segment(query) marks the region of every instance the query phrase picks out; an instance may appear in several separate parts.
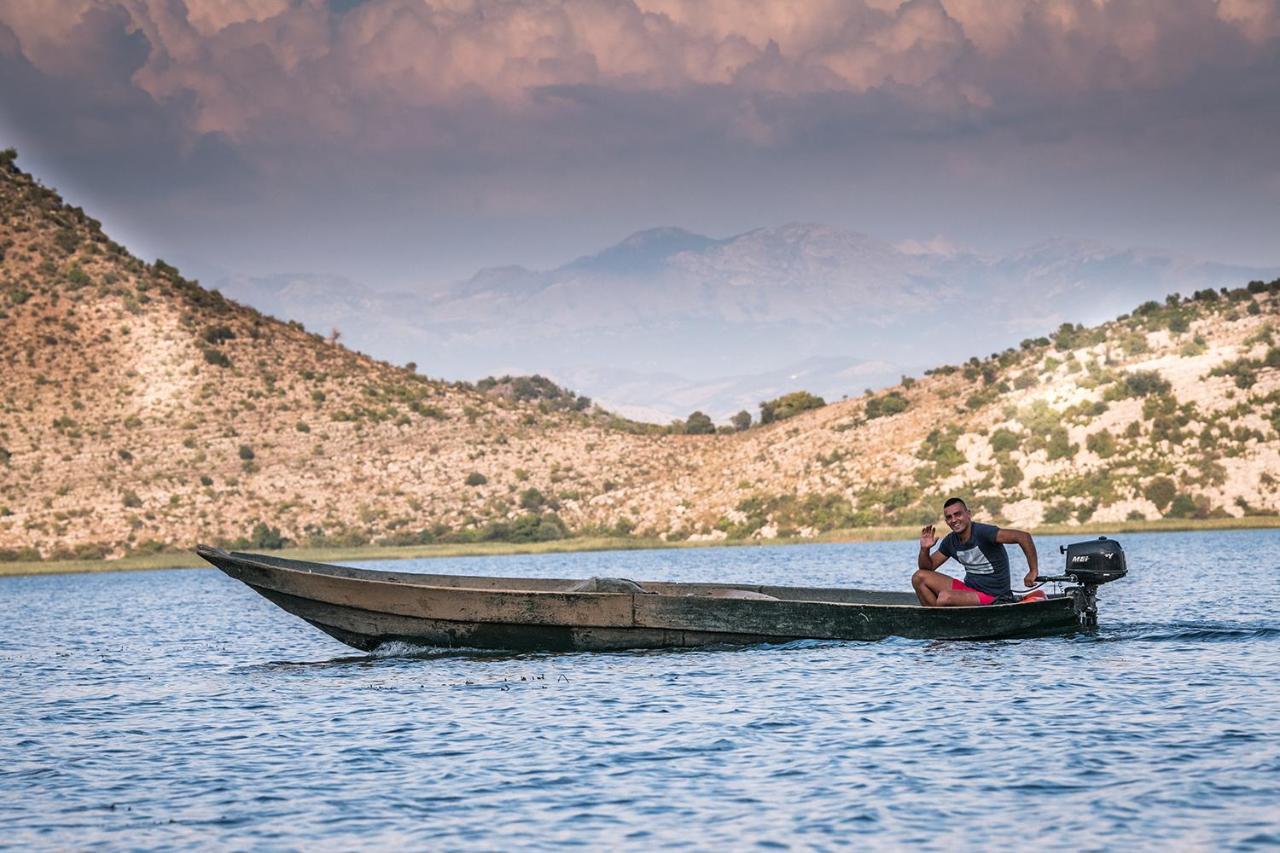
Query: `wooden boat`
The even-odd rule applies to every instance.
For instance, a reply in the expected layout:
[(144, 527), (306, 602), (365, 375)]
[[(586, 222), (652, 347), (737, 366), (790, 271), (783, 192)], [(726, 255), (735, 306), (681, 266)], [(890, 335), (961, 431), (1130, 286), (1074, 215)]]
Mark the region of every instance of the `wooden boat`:
[(1094, 597), (1074, 589), (1036, 601), (975, 607), (927, 608), (919, 606), (913, 593), (787, 586), (631, 581), (623, 579), (543, 579), (434, 575), (357, 569), (198, 546), (195, 553), (276, 604), (346, 644), (368, 652), (392, 641), (420, 646), (520, 650), (607, 650), (789, 642), (800, 639), (877, 640), (891, 636), (933, 639), (988, 639), (1069, 633), (1084, 625)]

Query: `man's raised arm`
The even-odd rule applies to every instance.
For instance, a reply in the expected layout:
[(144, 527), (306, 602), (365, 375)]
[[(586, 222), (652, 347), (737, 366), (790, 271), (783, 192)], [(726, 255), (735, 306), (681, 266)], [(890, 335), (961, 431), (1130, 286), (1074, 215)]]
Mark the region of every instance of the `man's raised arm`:
[(934, 571), (949, 558), (939, 551), (931, 554), (930, 550), (936, 542), (935, 529), (933, 525), (927, 525), (922, 528), (920, 540), (920, 549), (918, 557), (918, 568), (923, 571)]
[(1038, 557), (1035, 544), (1030, 533), (1021, 530), (1001, 528), (997, 531), (996, 540), (998, 544), (1017, 544), (1024, 553), (1029, 570), (1024, 580), (1024, 585), (1029, 586), (1035, 583), (1038, 573)]

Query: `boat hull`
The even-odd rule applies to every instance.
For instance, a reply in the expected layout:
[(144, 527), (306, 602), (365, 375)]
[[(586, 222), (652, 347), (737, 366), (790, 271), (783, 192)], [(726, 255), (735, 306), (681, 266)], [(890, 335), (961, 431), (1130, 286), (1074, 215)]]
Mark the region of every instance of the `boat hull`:
[[(231, 553), (201, 546), (196, 552), (231, 577), (243, 582), (275, 604), (350, 646), (369, 652), (391, 642), (427, 647), (560, 651), (597, 651), (790, 642), (796, 640), (877, 640), (892, 636), (928, 639), (990, 639), (1068, 633), (1078, 629), (1077, 613), (1071, 596), (1052, 597), (1040, 602), (965, 608), (925, 608), (914, 603), (914, 595), (836, 588), (814, 588), (729, 584), (641, 583), (646, 592), (576, 592), (574, 580), (550, 579), (477, 578), (370, 571), (250, 554)], [(770, 598), (722, 597), (736, 593)]]

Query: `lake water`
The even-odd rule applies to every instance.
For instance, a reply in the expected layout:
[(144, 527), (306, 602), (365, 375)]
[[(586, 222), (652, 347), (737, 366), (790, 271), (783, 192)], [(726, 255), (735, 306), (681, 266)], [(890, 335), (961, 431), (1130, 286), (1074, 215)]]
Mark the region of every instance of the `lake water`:
[[(239, 849), (591, 847), (944, 848), (1275, 848), (1280, 837), (1280, 533), (1123, 534), (1131, 575), (1099, 590), (1101, 629), (1091, 635), (998, 642), (798, 642), (786, 646), (574, 654), (433, 653), (366, 655), (350, 650), (213, 569), (0, 579), (0, 846)], [(906, 589), (916, 553), (912, 542), (422, 560), (381, 565), (407, 571), (574, 577), (608, 574), (644, 579), (723, 580)], [(1038, 538), (1044, 573), (1060, 568), (1059, 538)]]

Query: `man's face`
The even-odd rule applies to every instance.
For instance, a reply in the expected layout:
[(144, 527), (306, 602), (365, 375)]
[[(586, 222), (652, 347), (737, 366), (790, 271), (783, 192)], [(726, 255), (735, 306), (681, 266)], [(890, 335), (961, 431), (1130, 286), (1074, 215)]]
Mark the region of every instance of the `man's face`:
[(944, 518), (949, 528), (954, 532), (960, 534), (967, 530), (971, 522), (971, 518), (966, 506), (960, 503), (956, 503), (949, 506), (944, 509)]

